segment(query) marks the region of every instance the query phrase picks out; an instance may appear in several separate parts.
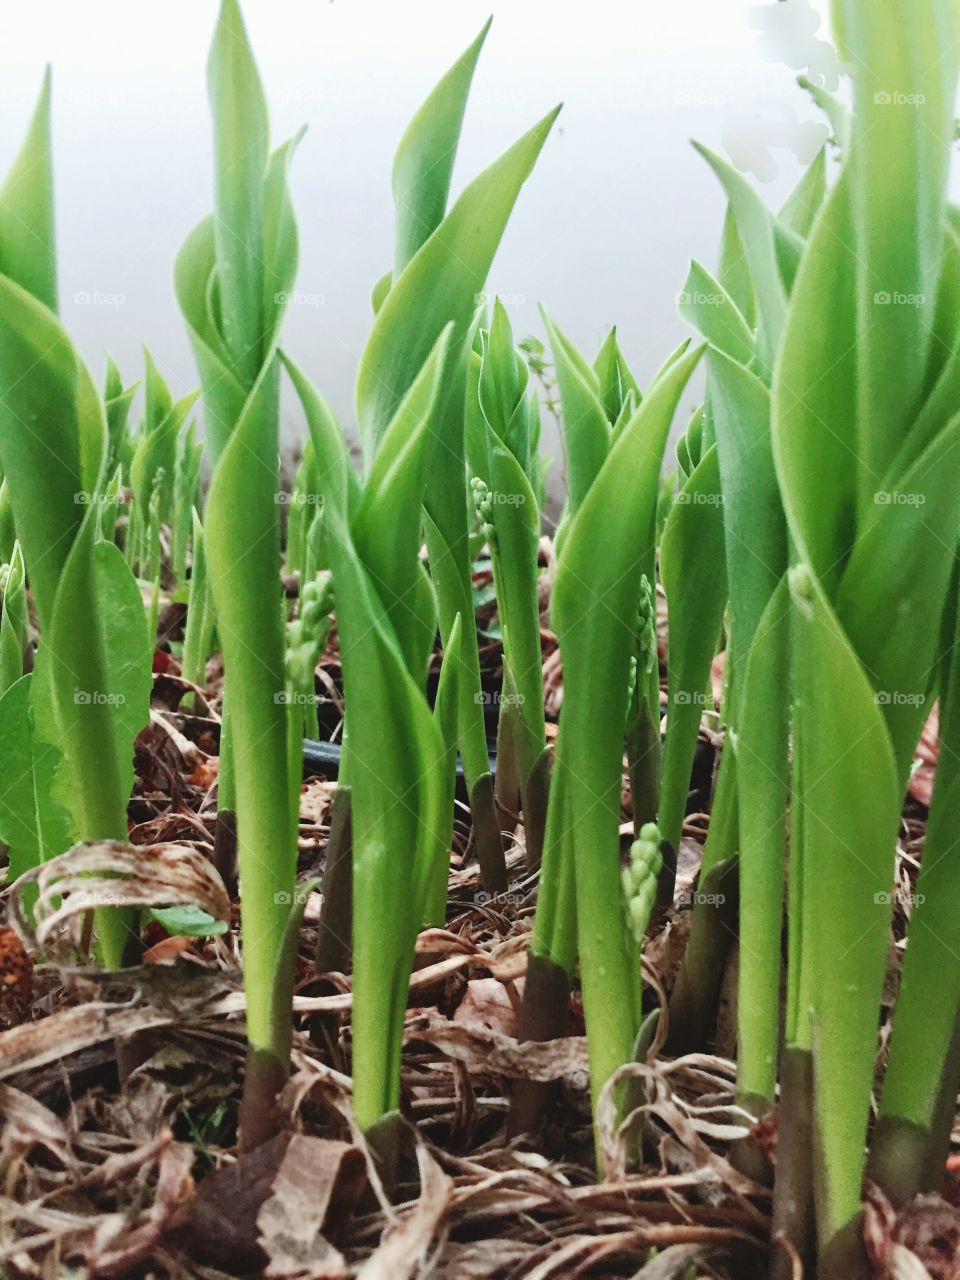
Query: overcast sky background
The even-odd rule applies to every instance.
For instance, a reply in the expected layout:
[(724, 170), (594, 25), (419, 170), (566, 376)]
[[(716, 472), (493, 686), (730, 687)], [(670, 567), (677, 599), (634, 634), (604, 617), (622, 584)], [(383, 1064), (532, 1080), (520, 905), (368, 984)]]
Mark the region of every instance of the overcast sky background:
[[(244, 10), (271, 108), (274, 142), (307, 123), (291, 182), (301, 232), (300, 300), (289, 315), (285, 343), (352, 427), (355, 370), (371, 323), (369, 288), (390, 264), (392, 249), (391, 159), (406, 122), (441, 74), (474, 36), (493, 7), (494, 22), (476, 75), (454, 179), (454, 193), (560, 99), (565, 108), (514, 213), (491, 276), (490, 287), (509, 297), (516, 334), (543, 333), (537, 307), (541, 301), (591, 359), (611, 322), (642, 384), (686, 332), (675, 304), (691, 255), (713, 266), (724, 206), (717, 182), (688, 144), (692, 136), (723, 152), (741, 139), (792, 134), (792, 123), (819, 119), (790, 70), (758, 49), (757, 10), (772, 8), (759, 0), (594, 0), (588, 5), (548, 0), (405, 0), (246, 0)], [(195, 386), (196, 376), (171, 284), (173, 258), (185, 235), (211, 205), (211, 145), (204, 65), (217, 10), (216, 0), (168, 0), (160, 9), (126, 0), (37, 0), (8, 17), (0, 53), (0, 171), (8, 167), (25, 127), (46, 61), (54, 69), (54, 136), (61, 303), (64, 321), (99, 380), (108, 349), (130, 380), (140, 375), (142, 343), (148, 345), (177, 393)], [(777, 205), (800, 175), (800, 163), (788, 147), (774, 146), (768, 154), (777, 175), (765, 188), (770, 203)], [(285, 408), (285, 439), (301, 435), (293, 404)], [(798, 10), (809, 0), (786, 0)]]

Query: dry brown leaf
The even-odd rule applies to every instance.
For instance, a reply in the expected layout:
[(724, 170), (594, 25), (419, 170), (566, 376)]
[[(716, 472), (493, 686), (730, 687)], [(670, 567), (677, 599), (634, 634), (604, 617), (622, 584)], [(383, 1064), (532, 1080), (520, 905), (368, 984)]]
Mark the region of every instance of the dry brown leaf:
[(160, 1155), (158, 1179), (149, 1209), (143, 1214), (117, 1213), (104, 1216), (98, 1221), (87, 1257), (91, 1274), (98, 1276), (117, 1276), (126, 1273), (136, 1265), (152, 1257), (176, 1211), (183, 1201), (192, 1195), (193, 1185), (191, 1174), (194, 1157), (193, 1146), (169, 1141)]
[(192, 772), (186, 775), (185, 781), (190, 784), (201, 788), (205, 790), (210, 788), (216, 783), (219, 773), (219, 759), (215, 757), (207, 757), (199, 759)]
[(879, 1270), (897, 1280), (960, 1280), (960, 1211), (936, 1194), (919, 1195), (899, 1211), (876, 1185), (868, 1184), (865, 1200), (865, 1216), (864, 1235), (869, 1255)]
[[(173, 843), (138, 846), (122, 841), (80, 842), (65, 853), (42, 864), (19, 877), (11, 897), (13, 922), (24, 944), (31, 949), (42, 949), (68, 921), (72, 928), (72, 946), (79, 951), (84, 914), (99, 907), (152, 907), (197, 906), (218, 920), (230, 919), (230, 901), (219, 875), (208, 859), (190, 845)], [(36, 883), (38, 891), (31, 918), (24, 905), (24, 888)]]
[(358, 1272), (357, 1280), (410, 1280), (425, 1273), (421, 1268), (432, 1245), (436, 1244), (453, 1196), (453, 1182), (441, 1169), (422, 1142), (417, 1140), (417, 1156), (421, 1185), (420, 1195), (410, 1210), (404, 1212), (394, 1224), (388, 1227), (378, 1248)]
[(916, 757), (919, 763), (910, 779), (909, 790), (911, 796), (925, 806), (929, 807), (932, 797), (936, 767), (939, 755), (939, 702), (932, 709), (924, 728), (916, 752)]
[[(280, 1278), (305, 1277), (317, 1280), (347, 1276), (347, 1266), (341, 1254), (323, 1235), (326, 1224), (342, 1226), (349, 1217), (365, 1184), (365, 1160), (355, 1145), (286, 1132), (241, 1155), (239, 1159), (214, 1171), (205, 1179), (190, 1209), (189, 1218), (178, 1226), (178, 1236), (202, 1257), (231, 1268), (256, 1269), (259, 1274)], [(224, 1205), (230, 1205), (230, 1214), (224, 1214)]]
[(545, 1082), (566, 1077), (584, 1080), (587, 1069), (586, 1039), (582, 1037), (568, 1037), (545, 1042), (520, 1042), (508, 1036), (476, 1026), (466, 1026), (444, 1019), (437, 1019), (422, 1026), (416, 1020), (405, 1027), (405, 1041), (429, 1043), (446, 1055), (484, 1073)]
[(192, 1021), (203, 1021), (242, 1012), (245, 1006), (237, 975), (150, 966), (120, 974), (93, 974), (91, 979), (107, 997), (60, 1011), (38, 1021), (23, 1024), (0, 1034), (0, 1080), (61, 1060), (90, 1046), (170, 1024), (186, 1026)]
[[(510, 1037), (516, 1037), (518, 1026), (517, 1008), (507, 988), (496, 978), (469, 980), (464, 994), (453, 1016), (453, 1021), (464, 1026), (475, 1027)], [(521, 997), (523, 984), (519, 981), (516, 985), (516, 995)]]
[(346, 1143), (295, 1134), (290, 1140), (272, 1185), (272, 1191), (255, 1216), (259, 1244), (269, 1261), (264, 1275), (278, 1278), (308, 1276), (317, 1279), (347, 1275), (344, 1258), (323, 1236), (324, 1227), (341, 1226), (353, 1211), (365, 1183), (365, 1161), (358, 1147)]

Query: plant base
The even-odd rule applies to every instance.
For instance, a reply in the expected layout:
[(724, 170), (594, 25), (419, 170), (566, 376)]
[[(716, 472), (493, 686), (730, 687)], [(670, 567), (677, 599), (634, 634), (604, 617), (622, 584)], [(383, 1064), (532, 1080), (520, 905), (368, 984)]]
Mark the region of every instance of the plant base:
[(483, 890), (493, 896), (507, 892), (508, 884), (504, 851), (494, 791), (493, 776), (489, 773), (482, 776), (470, 790), (470, 804), (474, 843)]
[(276, 1135), (280, 1121), (277, 1105), (278, 1096), (288, 1078), (289, 1064), (281, 1060), (269, 1051), (248, 1048), (243, 1092), (239, 1112), (239, 1150), (249, 1151)]
[(813, 1063), (810, 1051), (788, 1046), (783, 1053), (781, 1073), (781, 1090), (778, 1111), (778, 1147), (774, 1191), (770, 1280), (792, 1280), (796, 1273), (791, 1252), (777, 1241), (787, 1241), (801, 1262), (804, 1275), (812, 1275), (815, 1236), (814, 1215), (812, 1152), (813, 1118)]
[[(544, 1042), (562, 1037), (567, 1031), (569, 1017), (570, 979), (565, 970), (546, 957), (530, 954), (528, 961), (518, 1039), (522, 1042)], [(556, 1096), (557, 1082), (518, 1080), (513, 1086), (507, 1132), (511, 1137), (538, 1132)]]

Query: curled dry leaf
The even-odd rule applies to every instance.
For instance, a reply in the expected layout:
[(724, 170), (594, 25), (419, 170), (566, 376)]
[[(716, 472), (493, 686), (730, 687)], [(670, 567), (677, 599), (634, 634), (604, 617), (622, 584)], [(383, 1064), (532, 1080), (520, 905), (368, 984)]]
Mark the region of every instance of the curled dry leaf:
[(520, 1042), (510, 1037), (475, 1024), (465, 1025), (441, 1019), (422, 1025), (415, 1021), (405, 1028), (405, 1040), (431, 1044), (445, 1055), (483, 1073), (545, 1082), (567, 1077), (586, 1080), (587, 1062), (586, 1040), (582, 1037), (567, 1037), (545, 1042)]
[(425, 1273), (424, 1263), (429, 1250), (442, 1240), (441, 1226), (452, 1202), (454, 1182), (445, 1174), (418, 1137), (417, 1142), (417, 1157), (421, 1186), (419, 1198), (387, 1230), (378, 1248), (358, 1272), (357, 1280), (410, 1280)]
[[(79, 948), (84, 913), (100, 907), (198, 907), (217, 920), (229, 920), (230, 902), (222, 881), (212, 864), (192, 846), (174, 843), (137, 846), (119, 840), (79, 843), (63, 854), (39, 865), (19, 878), (12, 895), (12, 920), (27, 949), (41, 949), (53, 939), (62, 925), (70, 921), (74, 949)], [(31, 921), (24, 903), (24, 888), (35, 883), (38, 891)]]
[[(707, 1137), (726, 1144), (746, 1137), (753, 1122), (752, 1117), (735, 1104), (732, 1091), (732, 1064), (706, 1055), (690, 1055), (673, 1061), (656, 1061), (646, 1064), (629, 1064), (613, 1074), (603, 1089), (597, 1107), (597, 1125), (603, 1147), (604, 1164), (610, 1178), (624, 1177), (628, 1166), (631, 1145), (630, 1136), (637, 1123), (648, 1117), (654, 1117), (670, 1131), (683, 1149), (694, 1157), (696, 1168), (705, 1171), (734, 1196), (743, 1197), (764, 1194), (764, 1189), (734, 1168), (732, 1164), (708, 1145)], [(686, 1072), (698, 1077), (710, 1073), (717, 1077), (710, 1102), (696, 1103), (686, 1099), (678, 1086)], [(620, 1124), (614, 1096), (618, 1086), (629, 1079), (637, 1082), (642, 1099)]]
[(193, 1184), (191, 1173), (194, 1157), (193, 1148), (187, 1144), (170, 1142), (160, 1153), (157, 1181), (149, 1209), (137, 1218), (133, 1214), (121, 1213), (107, 1215), (98, 1223), (87, 1257), (90, 1274), (107, 1277), (125, 1275), (137, 1265), (152, 1258), (180, 1204), (192, 1194)]
[(8, 1168), (16, 1154), (41, 1146), (66, 1168), (72, 1168), (73, 1162), (67, 1130), (61, 1118), (30, 1095), (8, 1085), (0, 1085), (0, 1115), (2, 1122), (0, 1133), (0, 1166)]
[(191, 1023), (241, 1013), (246, 1005), (233, 975), (151, 966), (118, 974), (104, 974), (100, 980), (100, 998), (21, 1025), (0, 1034), (0, 1080), (37, 1069), (92, 1046), (156, 1027)]

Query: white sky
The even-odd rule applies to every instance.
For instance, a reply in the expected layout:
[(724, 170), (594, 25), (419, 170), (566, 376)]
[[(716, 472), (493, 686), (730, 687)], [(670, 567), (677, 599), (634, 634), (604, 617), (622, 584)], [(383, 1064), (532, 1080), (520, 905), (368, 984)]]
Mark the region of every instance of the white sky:
[[(763, 60), (747, 20), (761, 0), (591, 0), (504, 0), (497, 8), (475, 81), (454, 182), (455, 191), (559, 99), (566, 103), (556, 130), (521, 196), (491, 277), (491, 286), (511, 298), (516, 334), (542, 331), (536, 305), (541, 301), (591, 358), (612, 321), (642, 383), (685, 333), (674, 307), (691, 255), (712, 264), (724, 206), (715, 180), (687, 143), (694, 136), (721, 150), (724, 128), (745, 112), (771, 119), (787, 104), (803, 119), (817, 118), (786, 67)], [(211, 203), (211, 152), (204, 63), (217, 9), (216, 0), (168, 0), (160, 7), (122, 0), (36, 0), (28, 7), (7, 1), (0, 56), (0, 172), (6, 169), (20, 140), (46, 61), (53, 63), (57, 205), (63, 318), (99, 379), (108, 348), (130, 379), (139, 376), (141, 343), (147, 343), (178, 393), (196, 380), (170, 281), (174, 255), (185, 234)], [(291, 308), (286, 345), (308, 369), (350, 426), (355, 370), (370, 324), (369, 289), (391, 261), (390, 162), (405, 123), (437, 78), (474, 36), (491, 9), (491, 0), (246, 0), (244, 9), (271, 107), (275, 141), (305, 123), (310, 127), (295, 161), (292, 182), (301, 233), (300, 305)], [(789, 151), (773, 152), (782, 171), (768, 194), (779, 202), (801, 170)], [(111, 300), (92, 305), (73, 301), (77, 293)], [(286, 438), (300, 434), (291, 407)]]

